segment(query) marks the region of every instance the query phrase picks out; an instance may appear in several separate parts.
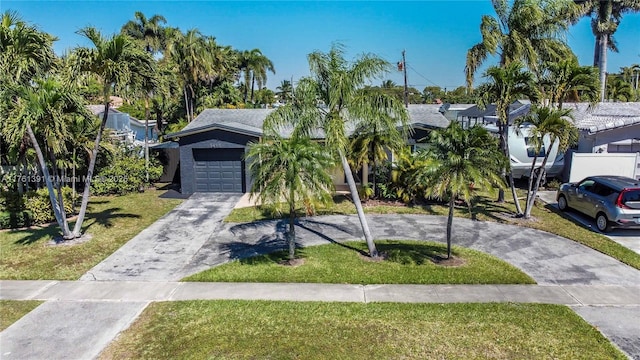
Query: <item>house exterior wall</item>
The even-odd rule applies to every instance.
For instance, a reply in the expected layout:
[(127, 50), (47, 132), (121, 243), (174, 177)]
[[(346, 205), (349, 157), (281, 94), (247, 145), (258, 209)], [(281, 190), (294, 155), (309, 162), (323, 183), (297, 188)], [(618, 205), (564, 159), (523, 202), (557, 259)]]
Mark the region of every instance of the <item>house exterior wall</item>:
[[(257, 138), (246, 135), (220, 130), (214, 130), (183, 137), (179, 139), (181, 191), (184, 194), (192, 194), (194, 191), (194, 177), (195, 179), (193, 149), (222, 149), (227, 148), (240, 149), (244, 149), (246, 154), (246, 145), (251, 141), (257, 141)], [(245, 161), (245, 179), (246, 188), (250, 190), (251, 180), (247, 162)]]
[(578, 152), (587, 153), (608, 152), (608, 144), (632, 139), (636, 138), (640, 138), (640, 124), (617, 128), (590, 134), (586, 131), (581, 131), (578, 146)]

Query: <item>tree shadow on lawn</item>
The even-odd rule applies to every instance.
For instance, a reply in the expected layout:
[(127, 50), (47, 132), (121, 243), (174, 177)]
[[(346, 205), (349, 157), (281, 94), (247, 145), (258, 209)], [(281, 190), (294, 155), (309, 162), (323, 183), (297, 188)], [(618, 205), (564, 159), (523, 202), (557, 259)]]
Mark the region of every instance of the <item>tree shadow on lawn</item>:
[[(228, 253), (229, 260), (240, 260), (242, 264), (247, 264), (252, 265), (272, 262), (277, 263), (287, 259), (288, 253), (288, 245), (286, 236), (288, 231), (288, 220), (280, 220), (275, 222), (275, 228), (271, 234), (263, 235), (255, 242), (236, 241), (220, 244), (220, 250), (224, 253)], [(350, 229), (346, 227), (314, 220), (302, 219), (297, 219), (296, 222), (297, 233), (299, 237), (300, 230), (305, 230), (317, 236), (326, 241), (359, 253), (364, 256), (368, 256), (367, 252), (336, 240), (325, 234), (316, 227), (321, 226), (328, 226), (350, 234)], [(235, 225), (230, 228), (231, 233), (242, 232), (249, 230), (255, 230), (261, 227), (269, 226), (275, 220), (269, 220)], [(296, 241), (296, 255), (299, 259), (304, 257), (304, 249), (299, 241)], [(310, 224), (315, 225), (311, 228)]]
[(29, 245), (43, 239), (48, 239), (55, 238), (61, 235), (61, 233), (56, 223), (52, 223), (47, 225), (41, 226), (34, 226), (29, 228), (17, 230), (11, 230), (10, 233), (23, 233), (25, 237), (21, 237), (13, 243), (20, 245)]
[(113, 220), (117, 219), (126, 218), (132, 218), (134, 219), (141, 218), (141, 216), (136, 214), (118, 213), (123, 208), (115, 207), (106, 209), (105, 209), (97, 213), (93, 213), (89, 214), (87, 220), (84, 224), (82, 231), (84, 234), (88, 231), (90, 227), (96, 224), (100, 225), (106, 228), (113, 227)]
[[(426, 263), (439, 261), (446, 257), (446, 246), (442, 244), (436, 244), (422, 243), (418, 244), (414, 243), (409, 243), (402, 241), (388, 241), (386, 242), (376, 244), (378, 251), (385, 254), (385, 260), (388, 261), (404, 265), (422, 265)], [(452, 257), (458, 256), (458, 253), (452, 249)]]

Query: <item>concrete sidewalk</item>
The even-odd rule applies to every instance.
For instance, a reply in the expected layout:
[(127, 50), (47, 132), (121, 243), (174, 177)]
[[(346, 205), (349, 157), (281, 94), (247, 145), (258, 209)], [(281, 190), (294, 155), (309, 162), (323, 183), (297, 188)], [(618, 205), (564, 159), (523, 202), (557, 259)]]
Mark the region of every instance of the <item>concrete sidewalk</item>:
[(632, 358), (640, 359), (640, 286), (562, 285), (369, 285), (270, 283), (207, 283), (151, 282), (21, 281), (0, 281), (0, 299), (47, 301), (0, 334), (0, 359), (94, 359), (121, 331), (125, 331), (150, 303), (156, 301), (209, 300), (333, 301), (338, 302), (475, 303), (501, 302), (562, 304), (570, 306), (579, 314), (594, 325)]
[(473, 302), (504, 302), (561, 304), (572, 306), (640, 306), (640, 286), (588, 285), (421, 285), (385, 284), (363, 285), (341, 284), (289, 283), (217, 283), (195, 282), (144, 282), (122, 281), (98, 282), (70, 281), (22, 281), (0, 280), (0, 300), (13, 300), (135, 302), (197, 300), (230, 300), (321, 301), (356, 302), (462, 303)]

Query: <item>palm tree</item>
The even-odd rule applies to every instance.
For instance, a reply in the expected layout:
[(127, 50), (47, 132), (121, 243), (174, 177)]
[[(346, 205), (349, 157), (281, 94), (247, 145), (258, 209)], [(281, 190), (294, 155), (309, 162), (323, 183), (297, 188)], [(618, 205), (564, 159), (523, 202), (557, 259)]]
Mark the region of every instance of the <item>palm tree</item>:
[(324, 133), (326, 146), (339, 157), (358, 215), (369, 250), (370, 256), (377, 258), (378, 254), (360, 200), (352, 172), (346, 157), (348, 146), (347, 125), (357, 128), (371, 119), (393, 123), (384, 127), (392, 131), (398, 131), (394, 126), (406, 127), (408, 123), (408, 115), (402, 103), (396, 99), (380, 93), (375, 94), (365, 91), (364, 86), (368, 81), (381, 75), (390, 69), (390, 63), (374, 55), (366, 54), (351, 63), (344, 59), (344, 46), (335, 43), (328, 53), (314, 52), (308, 55), (311, 77), (301, 79), (296, 88), (292, 103), (279, 108), (268, 116), (264, 127), (272, 129), (285, 125), (294, 125), (294, 135), (303, 137), (314, 136), (321, 129)]
[[(367, 164), (372, 164), (373, 182), (373, 186), (374, 196), (378, 194), (376, 183), (376, 175), (379, 162), (388, 160), (387, 150), (397, 154), (405, 145), (408, 134), (410, 128), (402, 126), (398, 132), (397, 125), (393, 119), (389, 119), (385, 113), (380, 116), (363, 119), (355, 130), (350, 142), (349, 159), (356, 169)], [(367, 179), (362, 179), (363, 184), (367, 182)], [(400, 97), (397, 101), (402, 101)]]
[(251, 89), (250, 101), (253, 103), (254, 99), (254, 87), (257, 83), (259, 89), (263, 87), (267, 80), (267, 70), (275, 74), (275, 69), (271, 60), (270, 60), (258, 49), (254, 49), (252, 50), (245, 50), (240, 55), (240, 64), (239, 66), (240, 70), (244, 72), (245, 91), (244, 92), (244, 101), (246, 104), (248, 96), (249, 84)]
[(276, 88), (276, 95), (277, 95), (279, 99), (283, 100), (284, 103), (288, 103), (292, 98), (293, 94), (293, 86), (290, 80), (283, 80), (280, 85)]
[[(497, 124), (500, 137), (500, 146), (506, 158), (510, 158), (510, 154), (508, 138), (509, 126), (510, 122), (509, 115), (509, 107), (515, 101), (524, 97), (536, 100), (537, 92), (533, 80), (533, 74), (523, 70), (523, 65), (518, 62), (513, 62), (503, 67), (490, 67), (486, 72), (485, 76), (490, 81), (482, 86), (479, 91), (482, 95), (481, 101), (485, 104), (495, 102), (496, 106)], [(517, 215), (522, 215), (522, 210), (517, 195), (512, 173), (510, 167), (510, 163), (507, 163), (507, 173), (516, 209)], [(498, 201), (504, 201), (502, 191)]]
[(613, 36), (617, 29), (624, 14), (630, 12), (636, 12), (640, 11), (640, 1), (636, 0), (573, 0), (577, 3), (583, 6), (586, 10), (586, 14), (592, 18), (591, 24), (593, 32), (596, 38), (594, 54), (594, 66), (599, 67), (600, 91), (600, 101), (604, 101), (607, 94), (606, 88), (607, 84), (606, 80), (607, 70), (607, 50), (611, 49), (617, 51)]
[(539, 81), (547, 98), (550, 102), (550, 106), (555, 106), (562, 110), (563, 102), (568, 96), (573, 95), (573, 99), (579, 99), (581, 95), (587, 98), (590, 103), (596, 103), (599, 99), (599, 82), (596, 68), (588, 66), (579, 66), (576, 59), (570, 59), (546, 64), (545, 69), (545, 73)]
[[(78, 114), (86, 118), (91, 116), (88, 112), (82, 99), (71, 88), (63, 86), (60, 82), (52, 78), (33, 80), (33, 85), (11, 86), (3, 88), (1, 97), (5, 99), (12, 98), (12, 104), (4, 109), (9, 109), (8, 118), (12, 119), (4, 129), (4, 134), (9, 140), (14, 142), (21, 141), (26, 133), (35, 150), (39, 166), (45, 181), (56, 220), (62, 232), (64, 239), (71, 239), (75, 236), (69, 229), (64, 208), (60, 177), (57, 171), (57, 160), (55, 154), (63, 152), (64, 140), (68, 135), (67, 118), (69, 114)], [(45, 159), (45, 154), (51, 158), (52, 176)]]
[[(528, 116), (517, 119), (514, 125), (517, 128), (526, 123), (530, 124), (530, 132), (529, 137), (532, 141), (536, 154), (532, 162), (529, 179), (529, 185), (525, 210), (524, 214), (524, 218), (530, 218), (531, 211), (535, 203), (535, 199), (544, 174), (544, 170), (550, 154), (550, 149), (557, 141), (558, 145), (558, 153), (565, 151), (578, 140), (578, 129), (567, 119), (572, 118), (572, 113), (571, 109), (555, 109), (544, 107), (534, 107)], [(545, 153), (542, 163), (536, 176), (536, 167), (537, 157), (544, 144), (544, 138), (549, 137), (549, 148)]]
[(142, 12), (136, 11), (134, 15), (135, 20), (131, 20), (124, 24), (120, 32), (136, 40), (140, 41), (143, 45), (146, 51), (153, 55), (164, 50), (163, 45), (165, 42), (163, 37), (164, 37), (165, 32), (162, 24), (166, 24), (166, 19), (161, 15), (154, 15), (150, 18), (147, 19), (145, 15)]
[(91, 27), (86, 27), (77, 32), (91, 41), (93, 47), (80, 47), (75, 49), (70, 60), (74, 74), (92, 74), (100, 78), (103, 91), (104, 111), (100, 127), (97, 133), (87, 173), (81, 206), (73, 231), (74, 237), (80, 237), (90, 193), (90, 186), (103, 132), (107, 121), (110, 103), (110, 96), (116, 87), (127, 84), (135, 74), (147, 74), (151, 72), (153, 60), (149, 54), (138, 49), (128, 35), (116, 34), (109, 38), (104, 38), (99, 31)]
[(562, 36), (571, 22), (576, 20), (579, 14), (577, 6), (570, 2), (559, 2), (540, 0), (514, 0), (512, 4), (509, 0), (492, 0), (497, 17), (483, 15), (480, 27), (482, 41), (468, 50), (465, 69), (467, 87), (471, 90), (475, 72), (484, 62), (489, 55), (495, 55), (499, 56), (501, 66), (507, 65), (512, 62), (519, 61), (527, 65), (530, 69), (535, 70), (539, 63), (554, 61), (569, 57), (572, 53)]
[(607, 98), (615, 102), (622, 101), (631, 101), (633, 98), (633, 89), (630, 83), (627, 82), (618, 76), (607, 78), (608, 83), (607, 92)]
[(456, 199), (461, 199), (470, 204), (477, 190), (490, 190), (496, 186), (503, 186), (504, 182), (503, 178), (500, 174), (507, 160), (499, 150), (495, 138), (484, 128), (480, 126), (475, 126), (467, 130), (463, 129), (459, 123), (454, 121), (447, 128), (434, 131), (430, 134), (428, 147), (418, 156), (426, 165), (418, 169), (413, 176), (413, 183), (426, 185), (426, 196), (439, 198), (448, 201), (449, 206), (446, 235), (447, 239), (447, 258), (451, 258), (451, 245), (453, 214)]
[(56, 38), (23, 21), (16, 12), (5, 11), (0, 19), (0, 73), (4, 77), (3, 81), (12, 81), (18, 83), (28, 83), (36, 74), (43, 74), (50, 70), (54, 65), (56, 58), (53, 50), (52, 45)]
[(335, 167), (335, 158), (327, 149), (307, 138), (293, 137), (289, 139), (284, 139), (277, 136), (270, 136), (258, 143), (250, 143), (247, 158), (251, 159), (250, 168), (254, 181), (251, 192), (251, 196), (257, 196), (263, 204), (273, 206), (277, 208), (284, 202), (288, 207), (289, 215), (288, 247), (290, 260), (295, 259), (295, 232), (296, 204), (302, 201), (306, 203), (317, 201), (328, 204), (332, 200), (331, 196), (333, 189), (332, 179), (326, 170)]

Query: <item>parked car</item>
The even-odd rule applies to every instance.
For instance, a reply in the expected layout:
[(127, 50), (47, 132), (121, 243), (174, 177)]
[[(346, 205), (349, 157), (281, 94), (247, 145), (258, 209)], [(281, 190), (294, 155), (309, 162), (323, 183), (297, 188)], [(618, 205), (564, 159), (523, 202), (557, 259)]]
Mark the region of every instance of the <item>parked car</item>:
[(562, 184), (557, 193), (558, 208), (563, 211), (571, 208), (594, 218), (598, 229), (604, 233), (615, 227), (626, 228), (640, 228), (640, 181), (631, 178), (619, 176), (590, 176), (579, 182)]

